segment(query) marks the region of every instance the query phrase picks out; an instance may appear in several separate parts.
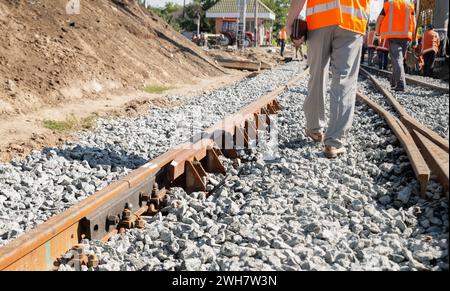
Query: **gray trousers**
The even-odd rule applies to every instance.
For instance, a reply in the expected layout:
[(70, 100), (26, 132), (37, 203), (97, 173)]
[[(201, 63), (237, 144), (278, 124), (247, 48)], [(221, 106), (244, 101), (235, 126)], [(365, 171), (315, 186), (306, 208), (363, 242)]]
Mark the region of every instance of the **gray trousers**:
[(306, 128), (312, 132), (320, 132), (325, 126), (325, 97), (328, 80), (329, 68), (331, 63), (332, 81), (330, 91), (330, 117), (327, 130), (325, 134), (325, 145), (332, 146), (338, 148), (344, 146), (345, 137), (352, 124), (353, 120), (357, 85), (357, 81), (359, 70), (363, 36), (364, 35), (345, 30), (337, 26), (331, 26), (309, 31), (307, 51), (308, 57), (308, 64), (310, 68), (310, 77), (308, 85), (308, 93), (303, 106), (306, 119)]
[(391, 86), (405, 89), (406, 85), (404, 66), (404, 58), (406, 51), (407, 47), (408, 39), (402, 38), (393, 38), (389, 40), (389, 51), (393, 67), (393, 73), (391, 79)]

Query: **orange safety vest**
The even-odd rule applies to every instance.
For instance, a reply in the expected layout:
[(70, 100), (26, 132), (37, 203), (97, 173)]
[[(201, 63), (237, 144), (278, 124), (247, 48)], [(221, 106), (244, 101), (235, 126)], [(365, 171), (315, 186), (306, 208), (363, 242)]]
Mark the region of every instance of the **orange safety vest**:
[(336, 25), (344, 29), (363, 34), (365, 33), (367, 24), (369, 19), (370, 0), (307, 0), (306, 19), (309, 31), (329, 26)]
[(424, 34), (422, 40), (422, 52), (420, 53), (424, 54), (430, 51), (434, 51), (436, 53), (438, 52), (439, 46), (439, 36), (437, 32), (432, 30), (426, 30)]
[(382, 22), (380, 30), (382, 36), (386, 38), (407, 38), (412, 40), (415, 29), (414, 5), (412, 0), (389, 0), (384, 2), (384, 6), (385, 16)]
[(371, 31), (368, 33), (367, 42), (367, 46), (370, 48), (376, 48), (375, 44), (374, 46), (374, 41), (375, 31)]
[(389, 51), (389, 44), (388, 39), (384, 38), (380, 38), (382, 39), (379, 39), (379, 44), (376, 48), (377, 51)]
[(282, 40), (286, 40), (287, 38), (287, 30), (284, 28), (280, 30), (278, 36), (278, 38)]

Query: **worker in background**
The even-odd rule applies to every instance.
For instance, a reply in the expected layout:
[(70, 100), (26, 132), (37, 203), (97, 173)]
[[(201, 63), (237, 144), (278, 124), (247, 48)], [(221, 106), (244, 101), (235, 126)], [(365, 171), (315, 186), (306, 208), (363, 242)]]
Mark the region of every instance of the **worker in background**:
[(299, 40), (300, 41), (294, 44), (295, 52), (295, 58), (298, 59), (298, 54), (299, 52), (301, 57), (300, 61), (303, 61), (306, 57), (303, 52), (303, 47), (305, 43), (304, 38), (303, 38)]
[(424, 76), (432, 77), (433, 75), (434, 64), (436, 55), (439, 49), (439, 34), (434, 30), (434, 26), (431, 24), (427, 26), (427, 30), (424, 33), (422, 39), (422, 51), (421, 53), (423, 57), (424, 62), (423, 71)]
[[(326, 157), (333, 158), (346, 153), (345, 138), (353, 122), (357, 83), (361, 55), (362, 43), (369, 17), (370, 0), (351, 1), (347, 0), (307, 0), (306, 19), (308, 28), (307, 51), (310, 74), (307, 96), (303, 105), (306, 121), (306, 135), (316, 142), (325, 142), (324, 153)], [(287, 21), (288, 34), (291, 35), (294, 20), (300, 15), (306, 0), (292, 0)], [(325, 135), (323, 131), (325, 126), (325, 97), (329, 71), (331, 67), (330, 110), (330, 117)]]
[(398, 91), (404, 91), (406, 86), (404, 64), (404, 58), (408, 44), (414, 37), (415, 28), (416, 26), (414, 14), (414, 4), (412, 0), (389, 0), (384, 2), (383, 8), (376, 22), (376, 36), (379, 37), (387, 38), (389, 43), (389, 50), (393, 68), (393, 72), (391, 80), (391, 89)]
[(419, 38), (417, 44), (417, 45), (414, 49), (414, 54), (417, 59), (417, 63), (415, 69), (415, 73), (418, 74), (423, 70), (424, 62), (422, 52), (422, 38)]
[(387, 39), (386, 38), (382, 38), (378, 40), (378, 45), (376, 48), (378, 60), (378, 68), (380, 69), (387, 70), (388, 61), (389, 49), (389, 43)]
[(375, 30), (371, 27), (369, 27), (369, 30), (366, 35), (367, 35), (366, 41), (367, 40), (368, 58), (368, 65), (371, 66), (372, 66), (373, 57), (374, 53), (376, 50), (376, 45), (374, 44), (375, 34)]
[(286, 44), (287, 36), (287, 29), (288, 28), (284, 27), (279, 31), (278, 36), (278, 41), (281, 48), (281, 53), (280, 53), (282, 57), (284, 57), (284, 53)]

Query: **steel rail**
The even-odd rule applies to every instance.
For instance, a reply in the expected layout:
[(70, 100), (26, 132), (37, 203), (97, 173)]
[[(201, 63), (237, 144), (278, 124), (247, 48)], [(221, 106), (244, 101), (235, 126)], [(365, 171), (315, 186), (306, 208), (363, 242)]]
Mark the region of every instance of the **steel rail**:
[[(435, 84), (429, 83), (410, 77), (406, 76), (405, 78), (407, 83), (416, 85), (432, 89), (438, 91), (448, 93), (449, 91), (449, 87), (440, 86)], [(362, 69), (370, 70), (379, 74), (390, 77), (392, 74), (392, 72), (385, 70), (380, 70), (380, 69), (365, 65), (361, 65)]]
[(378, 80), (371, 75), (370, 73), (363, 69), (359, 70), (367, 77), (369, 78), (376, 87), (388, 100), (400, 116), (400, 120), (407, 126), (410, 131), (414, 129), (432, 141), (441, 148), (448, 153), (449, 151), (449, 142), (443, 138), (438, 134), (424, 125), (419, 122), (414, 118), (406, 112), (404, 108), (390, 92), (380, 84)]
[[(422, 194), (426, 193), (426, 187), (428, 182), (423, 175), (426, 171), (422, 161), (425, 161), (428, 168), (428, 172), (431, 172), (437, 176), (437, 180), (443, 187), (448, 198), (449, 182), (449, 174), (448, 170), (449, 164), (449, 142), (438, 134), (424, 125), (408, 114), (401, 104), (397, 100), (388, 90), (381, 85), (377, 79), (364, 69), (360, 72), (370, 79), (375, 86), (389, 101), (395, 110), (399, 114), (400, 120), (395, 118), (397, 125), (402, 129), (406, 136), (401, 139), (403, 145), (408, 154), (410, 160), (420, 184)], [(362, 95), (358, 93), (360, 99), (364, 101), (378, 111), (381, 115), (386, 116), (390, 115), (389, 120), (394, 117), (379, 105), (372, 101), (367, 97), (361, 98)], [(418, 171), (421, 166), (423, 174), (421, 175)], [(387, 121), (391, 125), (393, 121)], [(395, 126), (391, 127), (394, 131)], [(428, 174), (428, 179), (430, 178), (430, 174)]]
[(420, 189), (423, 195), (426, 191), (426, 190), (430, 176), (430, 170), (427, 164), (421, 154), (419, 149), (416, 145), (410, 133), (398, 119), (381, 106), (376, 103), (366, 96), (358, 92), (357, 94), (357, 98), (365, 103), (383, 117), (399, 140), (406, 152), (411, 163), (414, 172), (420, 184)]
[(96, 239), (105, 241), (115, 234), (129, 228), (143, 226), (139, 216), (145, 214), (151, 215), (157, 212), (170, 187), (181, 186), (188, 192), (205, 190), (206, 186), (203, 178), (209, 172), (224, 172), (223, 166), (218, 158), (222, 153), (231, 157), (237, 157), (235, 147), (237, 139), (242, 138), (246, 146), (256, 130), (263, 127), (264, 121), (268, 126), (270, 122), (270, 115), (280, 109), (277, 97), (300, 80), (307, 71), (305, 70), (289, 81), (287, 85), (280, 87), (248, 105), (232, 116), (204, 131), (195, 143), (187, 143), (172, 149), (144, 165), (118, 181), (53, 217), (0, 248), (0, 270), (52, 270), (57, 267), (58, 259), (68, 251), (78, 245), (82, 239)]

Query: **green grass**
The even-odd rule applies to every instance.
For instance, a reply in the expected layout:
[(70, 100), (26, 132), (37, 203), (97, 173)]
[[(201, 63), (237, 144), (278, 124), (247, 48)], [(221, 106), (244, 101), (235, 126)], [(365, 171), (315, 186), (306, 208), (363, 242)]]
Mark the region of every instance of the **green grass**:
[(172, 88), (168, 86), (158, 85), (147, 85), (144, 89), (145, 92), (152, 94), (160, 94)]
[(66, 119), (61, 121), (55, 120), (43, 120), (43, 126), (48, 129), (56, 131), (64, 132), (77, 130), (84, 129), (90, 129), (94, 127), (97, 117), (96, 115), (91, 115), (87, 117), (82, 118), (78, 118), (73, 115), (69, 115)]

